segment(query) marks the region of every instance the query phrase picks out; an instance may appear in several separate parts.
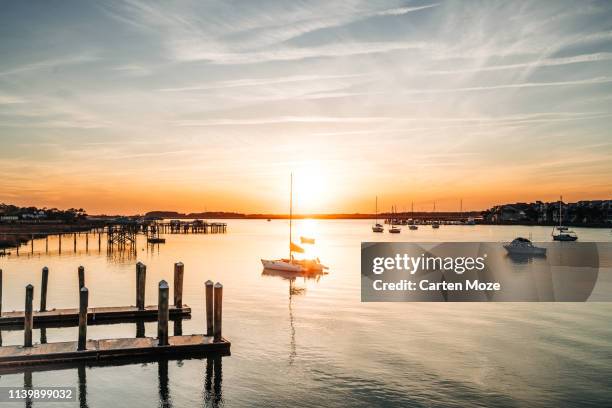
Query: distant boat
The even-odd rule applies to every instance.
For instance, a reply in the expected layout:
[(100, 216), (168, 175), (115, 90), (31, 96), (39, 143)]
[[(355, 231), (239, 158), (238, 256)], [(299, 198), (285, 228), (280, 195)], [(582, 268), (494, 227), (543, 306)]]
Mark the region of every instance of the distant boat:
[(314, 259), (303, 259), (299, 260), (294, 258), (293, 252), (304, 252), (303, 248), (292, 242), (292, 175), (291, 173), (290, 184), (290, 201), (289, 234), (289, 257), (275, 260), (271, 260), (261, 259), (264, 269), (301, 273), (323, 273), (328, 267), (323, 265), (318, 258)]
[(396, 234), (401, 232), (401, 229), (398, 227), (394, 225), (395, 218), (394, 220), (395, 212), (392, 206), (391, 222), (391, 226), (388, 231), (390, 233)]
[(510, 255), (517, 255), (540, 256), (545, 256), (547, 248), (538, 247), (533, 245), (533, 244), (529, 239), (518, 237), (511, 242), (503, 245), (503, 246)]
[(269, 218), (268, 217), (267, 222), (270, 222), (272, 220)]
[(311, 238), (302, 236), (300, 238), (302, 244), (315, 244), (315, 238)]
[(411, 216), (413, 217), (408, 220), (409, 228), (411, 230), (418, 230), (418, 227), (414, 219), (414, 202), (411, 202)]
[(159, 244), (167, 242), (165, 238), (153, 237), (149, 237), (147, 240), (148, 243), (155, 244)]
[(476, 223), (474, 217), (468, 217), (466, 224), (467, 225), (476, 225)]
[[(440, 226), (439, 222), (434, 220), (431, 225), (433, 229), (438, 229)], [(436, 209), (435, 203), (434, 201), (433, 208), (433, 212), (435, 215)]]
[(376, 233), (380, 233), (384, 232), (384, 228), (382, 224), (378, 223), (377, 212), (377, 197), (376, 195), (375, 208), (375, 215), (376, 219), (375, 222), (376, 222), (372, 227), (372, 231)]
[(565, 241), (567, 242), (576, 241), (578, 238), (577, 234), (573, 231), (569, 230), (569, 228), (565, 226), (562, 226), (562, 197), (560, 197), (559, 204), (559, 226), (553, 228), (552, 237), (554, 241)]

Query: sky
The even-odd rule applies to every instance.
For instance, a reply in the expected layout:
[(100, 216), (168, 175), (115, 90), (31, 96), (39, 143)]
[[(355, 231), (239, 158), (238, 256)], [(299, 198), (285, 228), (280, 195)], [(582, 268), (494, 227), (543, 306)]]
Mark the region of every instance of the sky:
[(557, 199), (562, 194), (565, 201), (612, 198), (612, 2), (575, 1), (293, 1), (126, 1), (2, 2), (0, 14), (0, 202), (61, 208), (82, 207), (90, 213), (140, 213), (152, 210), (268, 212), (287, 212), (290, 174), (294, 173), (294, 211), (306, 213), (373, 212), (376, 195), (380, 211), (409, 209), (451, 211), (484, 209), (499, 203)]

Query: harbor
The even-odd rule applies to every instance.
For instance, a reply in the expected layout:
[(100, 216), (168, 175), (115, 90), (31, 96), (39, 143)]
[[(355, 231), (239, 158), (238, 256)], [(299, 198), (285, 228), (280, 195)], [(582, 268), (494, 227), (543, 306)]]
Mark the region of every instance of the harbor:
[[(190, 318), (169, 320), (169, 337), (206, 335), (206, 313), (205, 280), (224, 283), (223, 337), (231, 341), (231, 356), (221, 357), (222, 365), (217, 370), (218, 386), (216, 395), (213, 358), (205, 355), (145, 356), (107, 359), (101, 356), (81, 361), (36, 365), (4, 368), (1, 381), (5, 386), (39, 385), (52, 383), (87, 388), (82, 396), (91, 407), (104, 404), (110, 384), (129, 383), (133, 393), (125, 397), (126, 403), (155, 405), (162, 401), (172, 401), (174, 407), (200, 405), (219, 396), (228, 405), (264, 404), (272, 398), (266, 387), (281, 391), (280, 403), (291, 403), (291, 391), (297, 382), (312, 398), (312, 404), (342, 404), (346, 394), (320, 391), (330, 383), (337, 384), (358, 366), (361, 378), (372, 377), (392, 368), (393, 363), (384, 360), (393, 348), (394, 360), (425, 375), (462, 381), (469, 387), (477, 387), (481, 365), (476, 356), (485, 356), (490, 367), (504, 367), (505, 372), (495, 370), (481, 377), (498, 384), (543, 384), (542, 371), (558, 365), (576, 364), (574, 355), (593, 356), (606, 351), (606, 304), (591, 304), (589, 309), (573, 304), (540, 304), (536, 314), (520, 304), (495, 304), (483, 311), (472, 305), (420, 304), (366, 305), (359, 302), (359, 282), (351, 276), (359, 267), (355, 243), (374, 238), (381, 240), (463, 241), (480, 240), (510, 241), (516, 236), (531, 234), (534, 241), (550, 241), (551, 227), (449, 225), (438, 230), (419, 228), (417, 236), (371, 233), (371, 220), (294, 220), (294, 237), (316, 237), (315, 245), (303, 245), (309, 256), (318, 256), (331, 269), (319, 278), (303, 278), (288, 274), (262, 274), (261, 255), (282, 256), (286, 252), (289, 220), (234, 220), (227, 234), (168, 234), (166, 244), (152, 252), (140, 236), (136, 245), (137, 260), (118, 262), (103, 250), (84, 251), (84, 241), (79, 241), (76, 255), (71, 249), (47, 254), (36, 249), (34, 256), (23, 250), (0, 259), (0, 267), (3, 271), (2, 313), (24, 310), (25, 286), (34, 285), (33, 313), (39, 310), (43, 267), (49, 267), (46, 309), (70, 309), (79, 305), (79, 265), (84, 265), (85, 286), (90, 290), (88, 308), (135, 306), (137, 289), (136, 262), (146, 264), (145, 306), (158, 304), (158, 284), (162, 279), (169, 283), (169, 309), (174, 303), (174, 263), (184, 263), (183, 303), (191, 309)], [(88, 322), (87, 339), (94, 348), (111, 339), (157, 339), (158, 321), (154, 319), (97, 324)], [(56, 343), (75, 345), (78, 340), (78, 326), (72, 321), (68, 327), (32, 326), (33, 347)], [(532, 322), (545, 322), (559, 332), (546, 342), (556, 344), (574, 331), (587, 331), (598, 344), (581, 337), (570, 345), (561, 344), (555, 353), (529, 348), (529, 341), (551, 335), (551, 329), (537, 328), (521, 332), (525, 318)], [(504, 358), (499, 349), (511, 345), (540, 367), (540, 371), (524, 373), (522, 365)], [(3, 347), (23, 347), (23, 329), (0, 328)], [(596, 384), (607, 370), (584, 359), (579, 364), (587, 374), (579, 379)], [(432, 389), (409, 379), (404, 385), (376, 385), (387, 394), (415, 387), (435, 399)], [(455, 350), (459, 343), (462, 353), (449, 353), (446, 361), (457, 368), (448, 371), (447, 363), (435, 360), (430, 338), (438, 336), (437, 347)], [(608, 230), (575, 228), (581, 240), (612, 240)], [(476, 330), (486, 334), (486, 340), (463, 328), (466, 321), (457, 314), (478, 315)], [(328, 376), (313, 371), (323, 359), (329, 365)], [(570, 375), (558, 381), (569, 388), (578, 377)], [(556, 321), (560, 309), (574, 321)], [(382, 403), (374, 393), (365, 399), (372, 404)], [(386, 326), (384, 339), (378, 335), (376, 324)], [(513, 396), (520, 401), (531, 402), (530, 396)], [(236, 247), (241, 247), (241, 257), (233, 257)], [(44, 248), (42, 240), (37, 240), (34, 248)], [(493, 386), (497, 393), (504, 394), (504, 388)], [(419, 366), (424, 358), (430, 362), (426, 367)], [(484, 397), (483, 402), (493, 403), (494, 398)], [(500, 319), (508, 323), (501, 328)]]

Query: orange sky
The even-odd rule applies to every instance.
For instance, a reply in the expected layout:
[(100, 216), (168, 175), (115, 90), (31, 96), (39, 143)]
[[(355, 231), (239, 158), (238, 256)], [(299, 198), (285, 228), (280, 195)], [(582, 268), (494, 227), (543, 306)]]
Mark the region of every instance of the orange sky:
[(458, 211), (461, 198), (465, 210), (481, 210), (496, 204), (516, 201), (602, 199), (612, 197), (611, 71), (612, 60), (608, 5), (569, 9), (561, 2), (536, 2), (517, 7), (514, 3), (432, 2), (407, 7), (404, 1), (307, 2), (269, 3), (239, 9), (230, 3), (154, 3), (135, 0), (130, 2), (59, 4), (12, 2), (0, 16), (0, 27), (11, 35), (0, 36), (0, 202), (53, 207), (83, 207), (91, 213), (140, 213), (151, 210), (267, 212), (287, 212), (289, 174), (294, 171), (297, 213), (372, 212), (377, 194), (381, 211), (409, 209), (413, 200), (416, 210)]

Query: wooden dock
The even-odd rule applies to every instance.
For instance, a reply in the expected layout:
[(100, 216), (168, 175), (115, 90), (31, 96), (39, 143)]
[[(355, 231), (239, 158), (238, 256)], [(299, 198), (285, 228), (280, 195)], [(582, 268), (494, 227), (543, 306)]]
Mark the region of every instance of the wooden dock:
[[(88, 308), (89, 291), (85, 285), (85, 270), (82, 266), (78, 268), (79, 288), (79, 309), (46, 309), (46, 289), (49, 271), (47, 267), (43, 268), (42, 280), (41, 307), (37, 313), (33, 309), (34, 286), (30, 284), (25, 287), (25, 307), (23, 311), (0, 313), (0, 322), (13, 326), (22, 324), (24, 335), (23, 346), (10, 346), (0, 347), (0, 368), (27, 365), (58, 364), (85, 361), (93, 361), (127, 358), (166, 358), (170, 355), (202, 353), (218, 353), (229, 354), (230, 343), (222, 335), (222, 309), (223, 287), (220, 283), (214, 284), (209, 280), (202, 286), (205, 297), (206, 334), (182, 336), (181, 317), (190, 315), (191, 309), (182, 303), (184, 265), (180, 262), (174, 263), (174, 282), (173, 305), (170, 304), (169, 285), (165, 280), (160, 281), (158, 287), (158, 306), (144, 306), (146, 270), (146, 266), (139, 262), (136, 266), (136, 306)], [(90, 322), (100, 322), (135, 318), (138, 322), (136, 338), (93, 340), (87, 340), (87, 327)], [(78, 322), (78, 342), (46, 343), (46, 333), (40, 344), (34, 344), (32, 334), (35, 321), (53, 323)], [(143, 320), (157, 317), (157, 338), (144, 337), (144, 329)], [(177, 317), (175, 324), (175, 336), (168, 336), (168, 324), (171, 314)], [(0, 307), (2, 292), (2, 270), (0, 270)], [(44, 331), (41, 327), (41, 340)]]
[[(92, 324), (115, 321), (120, 322), (131, 322), (140, 319), (150, 320), (157, 319), (158, 313), (158, 305), (153, 305), (140, 309), (135, 306), (105, 307), (101, 307), (89, 308), (87, 312), (87, 323)], [(41, 326), (47, 323), (51, 324), (57, 323), (63, 326), (77, 325), (79, 320), (79, 309), (72, 308), (70, 309), (56, 309), (45, 311), (37, 311), (33, 312), (33, 324)], [(19, 327), (23, 329), (25, 315), (24, 311), (12, 311), (10, 312), (3, 312), (0, 318), (0, 328), (13, 327)], [(191, 308), (185, 304), (180, 307), (173, 305), (169, 305), (169, 313), (170, 319), (177, 318), (188, 318), (191, 314)]]
[(37, 344), (30, 347), (16, 346), (8, 346), (0, 347), (0, 367), (63, 363), (79, 361), (93, 361), (123, 358), (134, 358), (152, 356), (203, 355), (210, 353), (220, 353), (225, 354), (229, 353), (231, 343), (222, 337), (220, 341), (214, 341), (213, 336), (197, 335), (172, 336), (168, 337), (168, 345), (162, 346), (158, 345), (158, 339), (149, 337), (141, 338), (108, 339), (100, 340), (87, 340), (85, 350), (77, 350), (77, 342), (62, 342), (42, 344)]

